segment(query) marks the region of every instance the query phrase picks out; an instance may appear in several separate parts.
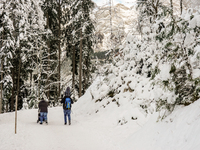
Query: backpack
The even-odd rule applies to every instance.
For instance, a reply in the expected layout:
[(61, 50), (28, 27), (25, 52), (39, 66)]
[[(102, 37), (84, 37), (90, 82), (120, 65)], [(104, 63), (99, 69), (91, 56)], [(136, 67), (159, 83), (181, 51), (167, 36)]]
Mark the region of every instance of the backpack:
[(68, 96), (65, 100), (65, 103), (64, 108), (66, 109), (70, 109), (71, 107), (71, 100)]

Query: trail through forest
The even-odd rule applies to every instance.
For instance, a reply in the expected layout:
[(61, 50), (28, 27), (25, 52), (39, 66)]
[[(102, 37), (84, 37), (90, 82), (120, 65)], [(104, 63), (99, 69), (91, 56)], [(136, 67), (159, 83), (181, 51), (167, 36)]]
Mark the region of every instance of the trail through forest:
[[(141, 120), (138, 119), (129, 121), (122, 125), (116, 120), (123, 111), (118, 107), (114, 103), (102, 109), (97, 113), (90, 113), (85, 110), (93, 107), (91, 102), (83, 106), (85, 100), (81, 99), (72, 106), (72, 125), (64, 125), (64, 116), (62, 107), (49, 108), (48, 117), (48, 125), (45, 123), (41, 125), (37, 123), (37, 109), (23, 110), (18, 111), (17, 120), (17, 134), (15, 134), (15, 112), (0, 114), (0, 150), (69, 150), (136, 150), (199, 150), (200, 146), (199, 142), (200, 136), (200, 130), (199, 126), (200, 122), (200, 102), (199, 100), (188, 106), (184, 107), (177, 107), (172, 114), (161, 121), (156, 121), (158, 118), (158, 113), (155, 113), (148, 117)], [(131, 108), (124, 111), (131, 111)]]
[[(1, 131), (0, 142), (1, 140), (0, 149), (3, 150), (10, 150), (11, 146), (15, 150), (41, 150), (61, 150), (65, 149), (76, 150), (93, 150), (91, 149), (100, 150), (105, 149), (109, 150), (113, 149), (118, 150), (120, 149), (116, 141), (112, 138), (107, 134), (111, 128), (107, 127), (106, 128), (96, 121), (86, 116), (77, 115), (72, 111), (72, 126), (64, 125), (63, 111), (61, 107), (56, 107), (58, 108), (53, 108), (49, 109), (48, 118), (48, 125), (45, 123), (42, 125), (36, 123), (37, 119), (37, 110), (26, 110), (18, 112), (18, 116), (17, 135), (14, 134), (14, 113), (2, 114), (5, 116), (0, 117), (1, 127)], [(7, 135), (4, 137), (9, 137), (9, 139), (5, 138), (1, 135)], [(107, 132), (104, 131), (107, 130)]]

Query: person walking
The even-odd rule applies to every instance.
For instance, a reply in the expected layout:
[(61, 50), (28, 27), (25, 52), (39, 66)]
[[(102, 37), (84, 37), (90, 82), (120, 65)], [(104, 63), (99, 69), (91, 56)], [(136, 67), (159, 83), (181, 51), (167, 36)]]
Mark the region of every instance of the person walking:
[(65, 124), (64, 122), (65, 126), (67, 123), (67, 118), (68, 116), (69, 125), (71, 125), (71, 109), (73, 102), (73, 101), (70, 96), (71, 96), (70, 91), (70, 87), (66, 87), (68, 88), (66, 89), (64, 98), (61, 100), (61, 103), (63, 103), (63, 108), (64, 116), (64, 120)]
[(43, 124), (43, 119), (48, 125), (47, 118), (48, 108), (48, 104), (44, 99), (43, 97), (39, 103), (39, 107), (38, 105), (40, 113), (40, 124)]

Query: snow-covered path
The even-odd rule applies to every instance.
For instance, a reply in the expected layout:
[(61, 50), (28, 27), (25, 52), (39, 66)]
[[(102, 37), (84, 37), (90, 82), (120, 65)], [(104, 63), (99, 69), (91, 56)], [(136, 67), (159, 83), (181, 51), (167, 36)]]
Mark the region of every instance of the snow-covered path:
[(64, 125), (63, 112), (61, 106), (56, 108), (49, 108), (48, 119), (49, 123), (47, 126), (45, 123), (42, 125), (36, 123), (37, 117), (37, 110), (26, 110), (18, 111), (18, 118), (17, 135), (14, 134), (14, 113), (10, 113), (4, 114), (0, 119), (0, 150), (10, 150), (11, 146), (15, 150), (28, 150), (26, 149), (33, 150), (61, 150), (65, 149), (76, 150), (103, 150), (101, 149), (108, 150), (120, 150), (120, 148), (116, 141), (111, 137), (109, 137), (109, 130), (113, 130), (108, 127), (104, 127), (92, 118), (87, 116), (77, 115), (74, 112), (72, 115), (72, 126)]
[[(123, 125), (117, 124), (117, 119), (123, 111), (121, 108), (111, 104), (106, 107), (101, 109), (98, 113), (91, 113), (83, 108), (81, 101), (73, 106), (72, 121), (72, 126), (64, 125), (64, 119), (62, 107), (49, 108), (48, 119), (49, 123), (47, 126), (45, 123), (42, 125), (36, 123), (37, 119), (37, 109), (27, 110), (22, 110), (18, 111), (18, 119), (17, 134), (14, 133), (14, 122), (15, 112), (0, 114), (0, 150), (75, 150), (148, 150), (200, 150), (200, 130), (199, 126), (200, 122), (200, 99), (194, 103), (186, 107), (180, 106), (175, 109), (174, 112), (162, 121), (156, 122), (158, 113), (153, 114), (145, 120), (132, 120)], [(88, 103), (87, 108), (92, 108)], [(124, 111), (132, 111), (130, 110), (124, 109)]]

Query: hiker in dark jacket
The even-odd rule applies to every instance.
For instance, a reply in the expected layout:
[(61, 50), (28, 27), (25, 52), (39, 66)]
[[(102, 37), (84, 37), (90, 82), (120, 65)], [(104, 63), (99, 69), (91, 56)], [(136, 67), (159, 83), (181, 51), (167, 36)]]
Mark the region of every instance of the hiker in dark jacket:
[(46, 123), (48, 123), (47, 120), (48, 106), (48, 104), (44, 99), (43, 97), (39, 103), (39, 107), (38, 105), (40, 113), (40, 124), (44, 123), (43, 122), (44, 119)]
[(63, 105), (64, 119), (65, 123), (64, 123), (66, 126), (67, 122), (67, 115), (68, 117), (69, 125), (71, 125), (71, 104), (73, 104), (73, 101), (70, 96), (70, 89), (68, 86), (67, 89), (66, 89), (64, 98), (61, 100), (61, 103), (63, 103)]

